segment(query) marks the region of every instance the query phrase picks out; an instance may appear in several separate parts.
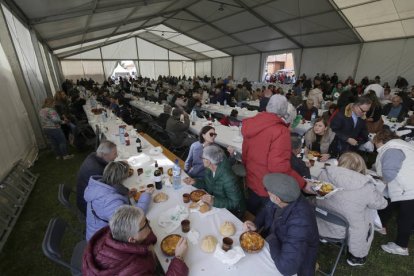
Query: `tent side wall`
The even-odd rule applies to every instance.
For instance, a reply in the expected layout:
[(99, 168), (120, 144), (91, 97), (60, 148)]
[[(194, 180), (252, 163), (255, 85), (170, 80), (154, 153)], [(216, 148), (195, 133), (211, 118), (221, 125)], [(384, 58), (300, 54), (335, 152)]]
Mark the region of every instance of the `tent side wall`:
[(32, 37), (35, 32), (30, 32), (26, 25), (13, 15), (7, 7), (2, 4), (0, 11), (0, 80), (2, 84), (0, 107), (0, 128), (4, 134), (0, 145), (0, 151), (2, 155), (0, 162), (0, 180), (8, 170), (9, 171), (16, 162), (20, 160), (32, 163), (36, 158), (39, 147), (44, 147), (46, 144), (42, 131), (38, 114), (44, 99), (47, 95), (45, 84), (42, 77), (46, 75), (46, 68), (39, 62), (38, 57), (40, 52), (33, 43), (38, 43), (37, 38)]
[(407, 39), (400, 39), (376, 42), (368, 42), (361, 44), (312, 48), (303, 49), (302, 58), (300, 68), (300, 74), (304, 73), (311, 78), (318, 73), (323, 73), (332, 74), (336, 72), (341, 80), (345, 80), (349, 76), (354, 77), (358, 83), (363, 77), (368, 76), (371, 80), (377, 75), (381, 77), (381, 82), (388, 82), (392, 87), (395, 83), (397, 76), (404, 76), (410, 84), (414, 84), (414, 53), (414, 37)]

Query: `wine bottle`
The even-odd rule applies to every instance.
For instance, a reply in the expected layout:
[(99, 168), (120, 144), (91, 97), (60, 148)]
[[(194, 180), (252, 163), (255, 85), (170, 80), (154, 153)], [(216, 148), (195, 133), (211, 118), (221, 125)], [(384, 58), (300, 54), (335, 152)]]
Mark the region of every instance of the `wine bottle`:
[(157, 161), (155, 161), (155, 165), (154, 178), (155, 185), (157, 190), (163, 189), (162, 188), (162, 175), (160, 170), (159, 170)]
[(126, 130), (124, 135), (125, 139), (125, 145), (128, 146), (130, 145), (130, 140), (129, 135), (127, 131)]

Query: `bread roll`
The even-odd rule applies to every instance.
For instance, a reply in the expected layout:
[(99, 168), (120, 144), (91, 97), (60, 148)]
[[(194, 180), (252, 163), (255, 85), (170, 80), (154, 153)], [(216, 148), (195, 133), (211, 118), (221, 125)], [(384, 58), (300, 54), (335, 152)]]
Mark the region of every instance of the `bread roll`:
[(208, 235), (203, 238), (201, 244), (201, 248), (204, 252), (209, 253), (210, 253), (214, 252), (217, 244), (217, 240), (214, 236)]
[(220, 228), (220, 232), (222, 236), (226, 237), (234, 235), (236, 231), (236, 229), (233, 223), (228, 221), (226, 221)]

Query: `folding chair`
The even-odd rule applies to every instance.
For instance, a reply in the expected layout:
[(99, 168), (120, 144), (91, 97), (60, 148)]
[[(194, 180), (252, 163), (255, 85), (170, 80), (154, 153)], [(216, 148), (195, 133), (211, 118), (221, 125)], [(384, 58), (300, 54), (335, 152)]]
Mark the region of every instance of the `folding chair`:
[(42, 248), (44, 255), (54, 262), (63, 266), (70, 269), (72, 275), (77, 275), (81, 276), (82, 258), (85, 247), (86, 249), (87, 242), (84, 240), (80, 241), (74, 246), (71, 257), (70, 261), (63, 259), (61, 247), (68, 225), (63, 219), (59, 218), (52, 218), (50, 221), (43, 240), (42, 244)]
[(70, 201), (71, 194), (76, 194), (68, 185), (64, 184), (59, 184), (58, 197), (59, 202), (74, 214), (78, 219), (81, 223), (83, 225), (85, 224), (86, 220), (85, 216), (83, 214), (78, 208), (78, 207), (73, 205)]
[(189, 149), (190, 148), (183, 145), (177, 145), (173, 143), (177, 141), (178, 141), (178, 139), (175, 133), (170, 131), (165, 130), (170, 140), (170, 143), (169, 148), (174, 154), (178, 155), (181, 159), (185, 159), (186, 154), (188, 154)]
[(339, 214), (324, 208), (319, 207), (315, 207), (316, 217), (325, 221), (345, 228), (345, 237), (339, 239), (320, 236), (320, 239), (322, 239), (329, 243), (339, 247), (340, 248), (338, 254), (336, 258), (333, 266), (330, 272), (325, 272), (319, 269), (318, 270), (321, 274), (326, 275), (333, 276), (340, 258), (343, 251), (346, 256), (346, 249), (348, 241), (349, 233), (349, 224), (346, 218)]
[(154, 123), (154, 124), (151, 125), (151, 134), (158, 142), (164, 146), (164, 147), (169, 148), (171, 142), (169, 137), (165, 130), (159, 125)]

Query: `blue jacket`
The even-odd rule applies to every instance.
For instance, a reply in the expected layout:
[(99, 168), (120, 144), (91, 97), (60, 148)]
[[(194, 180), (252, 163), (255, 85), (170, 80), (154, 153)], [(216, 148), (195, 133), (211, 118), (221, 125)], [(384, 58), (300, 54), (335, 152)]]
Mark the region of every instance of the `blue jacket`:
[[(113, 213), (122, 205), (129, 205), (129, 200), (128, 196), (123, 195), (116, 190), (116, 188), (100, 181), (102, 176), (91, 176), (88, 185), (85, 190), (84, 198), (87, 203), (86, 226), (86, 240), (89, 240), (94, 234), (96, 232), (107, 225)], [(147, 193), (142, 193), (136, 206), (141, 208), (146, 213), (151, 200), (151, 194)], [(92, 206), (95, 213), (92, 212)]]
[(266, 239), (269, 244), (271, 256), (274, 261), (277, 268), (284, 275), (291, 275), (296, 274), (299, 276), (306, 276), (315, 275), (315, 267), (317, 256), (319, 237), (314, 209), (302, 195), (297, 200), (291, 203), (283, 209), (277, 209), (275, 204), (272, 204), (274, 209), (273, 218), (269, 218), (272, 222), (269, 236)]
[(185, 162), (185, 166), (184, 168), (187, 173), (190, 177), (200, 179), (204, 178), (205, 172), (205, 168), (202, 160), (203, 146), (199, 141), (197, 141), (192, 144), (190, 148), (188, 156)]

